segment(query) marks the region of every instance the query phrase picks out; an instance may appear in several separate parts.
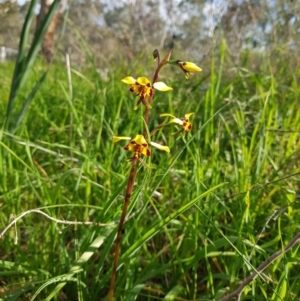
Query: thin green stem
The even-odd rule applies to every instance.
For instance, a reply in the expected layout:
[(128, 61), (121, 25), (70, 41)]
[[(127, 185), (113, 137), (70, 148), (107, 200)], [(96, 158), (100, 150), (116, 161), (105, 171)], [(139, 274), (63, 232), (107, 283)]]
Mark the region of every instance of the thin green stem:
[(132, 164), (129, 176), (126, 190), (125, 194), (125, 198), (121, 215), (118, 227), (117, 235), (114, 252), (114, 260), (113, 264), (110, 284), (109, 297), (108, 301), (113, 301), (114, 292), (114, 288), (117, 271), (117, 268), (120, 250), (120, 246), (122, 234), (123, 227), (131, 197), (135, 180), (136, 176), (136, 172), (138, 163), (138, 158), (133, 158), (132, 160)]
[(167, 125), (169, 123), (163, 123), (159, 125), (150, 132), (150, 137), (154, 135), (154, 133), (155, 133), (160, 129)]

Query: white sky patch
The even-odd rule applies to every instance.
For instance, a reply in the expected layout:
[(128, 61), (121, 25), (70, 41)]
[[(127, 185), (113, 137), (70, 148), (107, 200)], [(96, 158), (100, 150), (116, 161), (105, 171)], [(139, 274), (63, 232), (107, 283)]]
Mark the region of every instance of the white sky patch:
[(208, 29), (208, 34), (209, 36), (213, 36), (214, 28), (220, 23), (222, 18), (224, 14), (226, 14), (228, 7), (228, 2), (223, 0), (213, 0), (213, 1), (205, 3), (202, 11), (204, 15), (206, 18), (204, 22), (204, 24)]
[(17, 0), (18, 5), (22, 6), (26, 4), (27, 0)]

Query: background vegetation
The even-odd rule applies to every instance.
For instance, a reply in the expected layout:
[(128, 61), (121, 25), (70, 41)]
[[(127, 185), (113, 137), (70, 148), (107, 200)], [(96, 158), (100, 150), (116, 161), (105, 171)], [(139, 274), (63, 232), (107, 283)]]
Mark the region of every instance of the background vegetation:
[[(167, 51), (172, 49), (181, 57), (186, 56), (203, 64), (211, 57), (212, 50), (217, 45), (221, 45), (223, 37), (227, 39), (227, 56), (238, 66), (242, 61), (242, 53), (246, 48), (256, 52), (266, 51), (271, 52), (281, 47), (295, 50), (300, 47), (299, 42), (300, 29), (299, 25), (300, 13), (300, 1), (272, 0), (156, 0), (132, 0), (124, 1), (112, 0), (82, 1), (70, 0), (65, 6), (68, 11), (68, 23), (64, 37), (58, 46), (62, 56), (60, 60), (64, 61), (64, 55), (67, 51), (71, 57), (71, 61), (79, 67), (85, 66), (87, 58), (77, 33), (81, 33), (93, 54), (97, 67), (102, 69), (109, 68), (112, 61), (119, 63), (119, 61), (130, 63), (142, 52), (146, 52), (149, 57), (155, 48)], [(0, 5), (0, 45), (12, 48), (17, 48), (19, 40), (19, 35), (30, 1), (20, 0), (16, 1), (8, 0), (1, 0)], [(40, 11), (38, 4), (36, 12)], [(33, 33), (36, 26), (32, 26)], [(42, 4), (46, 1), (41, 0)]]
[[(167, 112), (179, 116), (195, 111), (192, 134), (183, 138), (171, 135), (175, 129), (170, 127), (156, 134), (155, 141), (170, 146), (171, 155), (152, 150), (151, 169), (141, 168), (138, 178), (123, 236), (116, 289), (116, 300), (218, 300), (226, 293), (233, 290), (258, 266), (275, 252), (284, 248), (299, 231), (300, 141), (299, 61), (294, 46), (283, 41), (261, 49), (240, 47), (237, 61), (233, 55), (229, 37), (215, 35), (207, 38), (210, 42), (209, 51), (203, 60), (192, 51), (174, 47), (173, 57), (197, 62), (202, 61), (203, 72), (186, 80), (180, 70), (171, 68), (164, 70), (161, 78), (175, 89), (169, 94), (156, 94), (156, 104), (151, 112), (151, 122), (153, 127), (162, 121), (158, 114)], [(78, 30), (78, 42), (84, 66), (74, 60), (69, 80), (63, 59), (64, 52), (59, 53), (25, 114), (25, 118), (14, 134), (4, 128), (5, 114), (9, 98), (14, 62), (1, 63), (0, 88), (0, 223), (2, 231), (12, 219), (27, 210), (39, 208), (48, 214), (61, 220), (106, 223), (106, 226), (61, 225), (33, 212), (25, 216), (0, 239), (0, 298), (7, 300), (105, 300), (108, 290), (113, 255), (111, 251), (122, 206), (123, 195), (129, 168), (121, 143), (112, 145), (112, 135), (134, 136), (142, 127), (142, 121), (133, 110), (136, 100), (120, 80), (126, 75), (152, 77), (154, 68), (150, 54), (156, 44), (147, 44), (147, 51), (132, 47), (132, 51), (116, 51), (116, 56), (99, 58), (94, 44), (83, 42), (82, 31)], [(300, 294), (299, 275), (299, 247), (297, 245), (274, 263), (243, 292), (242, 300), (298, 300)], [(19, 94), (13, 109), (17, 112), (36, 83), (49, 67), (38, 59)], [(201, 45), (199, 39), (193, 46)]]

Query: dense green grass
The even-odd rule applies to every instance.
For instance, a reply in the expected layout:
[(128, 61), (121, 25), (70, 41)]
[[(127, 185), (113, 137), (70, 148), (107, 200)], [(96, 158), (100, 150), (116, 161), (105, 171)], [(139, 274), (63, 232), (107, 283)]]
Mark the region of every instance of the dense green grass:
[[(152, 140), (168, 145), (171, 149), (170, 155), (152, 149), (151, 169), (140, 168), (123, 236), (115, 296), (117, 300), (217, 300), (225, 293), (231, 291), (261, 263), (276, 251), (282, 249), (299, 230), (299, 203), (300, 143), (299, 137), (300, 111), (299, 90), (296, 70), (281, 62), (276, 69), (262, 57), (260, 69), (253, 73), (245, 67), (227, 70), (225, 50), (215, 58), (221, 57), (218, 64), (212, 61), (211, 66), (187, 81), (179, 70), (163, 71), (165, 81), (174, 88), (172, 93), (165, 94), (157, 92), (151, 115), (150, 129), (162, 122), (159, 113), (171, 113), (180, 117), (189, 112), (194, 112), (192, 133), (184, 137), (170, 135), (176, 130), (170, 126), (158, 132)], [(72, 73), (73, 94), (70, 95), (65, 66), (53, 65), (30, 106), (25, 119), (14, 136), (1, 130), (0, 141), (0, 226), (3, 230), (14, 217), (27, 210), (39, 208), (51, 216), (64, 220), (115, 223), (108, 226), (73, 226), (57, 224), (36, 213), (26, 215), (3, 236), (0, 247), (0, 295), (3, 300), (105, 300), (108, 290), (113, 257), (112, 252), (117, 223), (120, 215), (125, 185), (130, 166), (126, 159), (130, 154), (123, 150), (124, 143), (112, 144), (112, 135), (134, 136), (143, 130), (142, 110), (132, 111), (136, 100), (120, 80), (127, 75), (152, 77), (154, 67), (144, 68), (136, 61), (128, 69), (111, 66), (108, 81), (103, 81), (91, 66), (80, 72), (75, 69)], [(245, 290), (242, 300), (296, 300), (300, 294), (299, 249), (296, 245), (292, 250), (279, 259)], [(1, 66), (0, 119), (2, 128), (6, 109), (13, 66), (8, 63)], [(39, 62), (18, 96), (17, 107), (46, 68)]]

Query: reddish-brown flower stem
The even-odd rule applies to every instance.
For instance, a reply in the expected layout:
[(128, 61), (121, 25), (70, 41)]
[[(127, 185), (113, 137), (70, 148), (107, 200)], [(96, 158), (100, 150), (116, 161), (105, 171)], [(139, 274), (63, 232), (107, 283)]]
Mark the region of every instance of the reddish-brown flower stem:
[(153, 53), (153, 56), (155, 52), (155, 60), (157, 60), (157, 64), (159, 67), (160, 63), (160, 54), (158, 49), (155, 49)]
[[(120, 246), (123, 226), (130, 201), (136, 176), (136, 172), (138, 163), (138, 161), (142, 159), (135, 157), (131, 160), (132, 164), (129, 176), (126, 190), (124, 203), (119, 223), (117, 233), (114, 252), (114, 259), (110, 284), (109, 296), (108, 301), (113, 301), (115, 283), (117, 272), (117, 268), (120, 251)], [(159, 73), (162, 68), (169, 60), (171, 53), (170, 51), (163, 61), (160, 61), (160, 55), (158, 50), (155, 50), (155, 55), (158, 64), (154, 75), (152, 83), (152, 88), (154, 83), (158, 81)], [(149, 118), (149, 113), (150, 109), (146, 106), (144, 117), (145, 123), (143, 134), (147, 140), (147, 129)], [(153, 92), (149, 98), (148, 104), (151, 106), (153, 100), (154, 92), (153, 88)]]
[[(171, 55), (171, 51), (169, 51), (169, 52), (161, 62), (160, 59), (160, 55), (158, 50), (155, 50), (156, 52), (158, 64), (153, 77), (152, 86), (158, 81), (159, 75), (160, 70), (167, 64), (169, 60)], [(144, 118), (146, 125), (148, 125), (150, 109), (146, 107)], [(155, 90), (153, 88), (153, 92), (151, 96), (148, 101), (149, 105), (151, 106), (153, 101), (154, 93)], [(144, 130), (144, 132), (143, 133), (146, 138), (147, 136), (147, 130), (145, 125)]]
[(109, 295), (108, 301), (113, 301), (114, 291), (115, 281), (117, 272), (117, 268), (120, 250), (120, 246), (122, 234), (123, 227), (127, 212), (131, 197), (135, 180), (136, 176), (136, 172), (138, 163), (138, 159), (137, 158), (133, 158), (131, 162), (132, 162), (132, 164), (129, 176), (126, 190), (125, 194), (125, 198), (121, 215), (118, 227), (116, 240), (115, 245), (114, 254), (114, 258), (111, 277)]
[[(160, 61), (160, 56), (158, 51), (157, 61), (158, 63), (153, 79), (152, 83), (152, 87), (154, 83), (158, 81), (159, 76), (159, 72), (161, 68), (160, 67), (161, 62)], [(149, 119), (149, 117), (150, 109), (146, 107), (145, 112), (144, 119), (146, 124), (148, 125)], [(152, 104), (155, 91), (153, 88), (153, 92), (148, 102), (151, 107), (151, 103)], [(147, 130), (145, 125), (143, 133), (144, 137), (147, 137)]]

